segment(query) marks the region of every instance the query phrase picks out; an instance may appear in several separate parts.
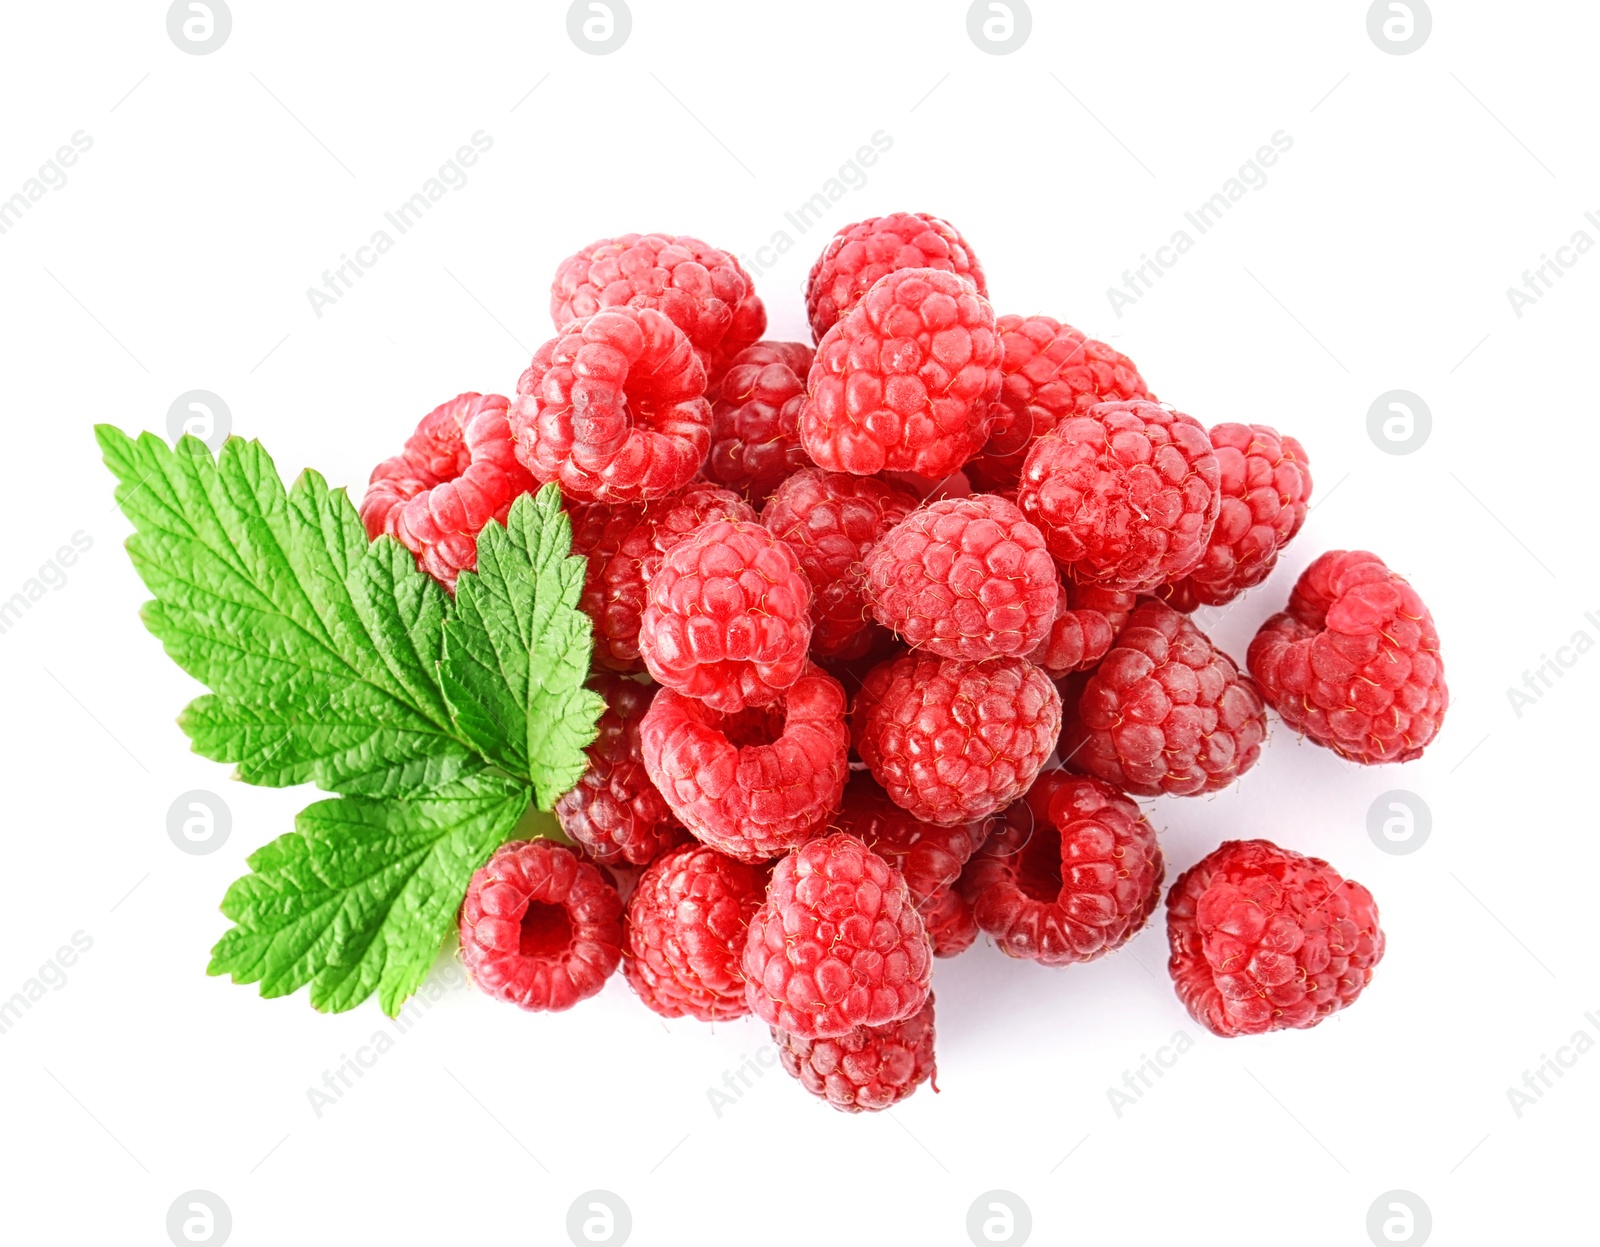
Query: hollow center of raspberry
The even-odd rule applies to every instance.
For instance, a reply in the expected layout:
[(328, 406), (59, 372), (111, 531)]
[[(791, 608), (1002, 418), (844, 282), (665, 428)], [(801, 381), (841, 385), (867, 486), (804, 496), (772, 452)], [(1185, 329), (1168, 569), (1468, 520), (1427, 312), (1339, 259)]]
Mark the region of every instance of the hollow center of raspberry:
[(735, 748), (770, 746), (783, 734), (784, 716), (781, 711), (771, 706), (759, 707), (749, 707), (724, 719), (720, 726), (727, 740)]
[(1017, 886), (1030, 899), (1043, 903), (1054, 903), (1058, 900), (1063, 884), (1061, 865), (1061, 844), (1059, 831), (1052, 826), (1037, 824), (1028, 843), (1021, 852), (1018, 865)]
[(565, 906), (533, 901), (529, 905), (520, 926), (519, 953), (525, 957), (547, 957), (564, 951), (571, 942), (572, 922)]

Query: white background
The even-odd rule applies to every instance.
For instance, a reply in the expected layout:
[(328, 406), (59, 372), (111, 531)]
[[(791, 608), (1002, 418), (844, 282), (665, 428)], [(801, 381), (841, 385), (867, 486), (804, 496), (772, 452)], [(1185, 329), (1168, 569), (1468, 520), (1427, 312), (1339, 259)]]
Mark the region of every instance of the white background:
[[(159, 3), (8, 6), (0, 39), (0, 196), (10, 196), (80, 129), (94, 145), (0, 240), (3, 469), (0, 599), (20, 590), (76, 531), (94, 544), (0, 641), (7, 810), (0, 873), (0, 999), (19, 989), (79, 930), (94, 946), (0, 1040), (0, 1218), (8, 1242), (162, 1244), (173, 1198), (198, 1187), (227, 1202), (236, 1244), (561, 1240), (573, 1197), (599, 1187), (627, 1201), (636, 1242), (965, 1242), (968, 1205), (993, 1188), (1027, 1203), (1036, 1243), (1363, 1244), (1373, 1199), (1398, 1187), (1429, 1205), (1438, 1244), (1590, 1238), (1600, 1055), (1585, 1053), (1519, 1118), (1506, 1092), (1581, 1029), (1600, 1040), (1600, 983), (1592, 959), (1595, 817), (1572, 799), (1592, 780), (1597, 657), (1585, 655), (1519, 717), (1506, 692), (1580, 629), (1600, 640), (1594, 537), (1596, 253), (1518, 318), (1505, 292), (1599, 212), (1592, 63), (1600, 16), (1592, 4), (1437, 3), (1423, 49), (1389, 56), (1367, 37), (1365, 2), (1036, 4), (1031, 40), (1008, 57), (975, 48), (960, 4), (634, 2), (631, 40), (605, 58), (575, 48), (560, 3), (351, 4), (235, 2), (229, 42), (205, 57), (176, 50)], [(775, 337), (803, 338), (802, 281), (828, 233), (862, 217), (905, 208), (947, 215), (981, 255), (998, 311), (1049, 312), (1132, 354), (1157, 394), (1204, 420), (1266, 421), (1305, 441), (1318, 505), (1275, 576), (1213, 628), (1236, 657), (1309, 560), (1327, 548), (1371, 548), (1414, 581), (1438, 620), (1453, 702), (1442, 734), (1418, 763), (1369, 771), (1276, 729), (1258, 769), (1219, 797), (1149, 802), (1173, 877), (1226, 837), (1262, 836), (1327, 858), (1379, 898), (1390, 951), (1360, 1003), (1315, 1030), (1228, 1041), (1201, 1032), (1172, 995), (1160, 920), (1112, 958), (1064, 971), (1009, 961), (985, 943), (936, 969), (940, 1081), (888, 1114), (845, 1117), (769, 1071), (718, 1117), (707, 1091), (765, 1046), (760, 1025), (665, 1024), (638, 1006), (621, 979), (568, 1015), (532, 1016), (453, 990), (319, 1119), (306, 1090), (388, 1024), (373, 1004), (336, 1018), (203, 975), (224, 888), (314, 794), (246, 788), (189, 751), (173, 717), (197, 691), (138, 624), (139, 585), (89, 426), (165, 429), (168, 404), (187, 389), (214, 390), (290, 476), (308, 463), (355, 489), (430, 407), (463, 389), (506, 390), (548, 334), (547, 281), (564, 254), (626, 229), (692, 232), (748, 257), (783, 228), (796, 245), (758, 278)], [(480, 129), (494, 141), (469, 176), (319, 319), (305, 293)], [(1120, 318), (1105, 294), (1281, 129), (1293, 142), (1269, 174)], [(180, 854), (166, 834), (167, 807), (188, 789), (212, 789), (232, 808), (231, 838), (209, 857)], [(1382, 454), (1365, 431), (1368, 405), (1395, 387), (1421, 394), (1434, 414), (1431, 438), (1411, 455)], [(1381, 852), (1367, 833), (1368, 806), (1392, 788), (1416, 794), (1433, 812), (1432, 838), (1405, 857)], [(893, 148), (804, 236), (784, 220), (881, 129)], [(1106, 1092), (1179, 1031), (1196, 1043), (1120, 1118)]]

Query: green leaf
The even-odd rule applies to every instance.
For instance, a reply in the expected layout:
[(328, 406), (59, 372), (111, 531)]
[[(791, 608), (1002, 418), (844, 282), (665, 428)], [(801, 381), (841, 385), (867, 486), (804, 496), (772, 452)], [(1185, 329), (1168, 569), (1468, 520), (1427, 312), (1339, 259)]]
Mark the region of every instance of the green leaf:
[(344, 490), (330, 490), (320, 474), (307, 470), (286, 493), (271, 459), (258, 443), (230, 437), (215, 461), (202, 441), (186, 435), (174, 450), (150, 432), (133, 439), (105, 424), (95, 430), (106, 462), (118, 479), (116, 499), (136, 529), (126, 545), (137, 570), (156, 600), (145, 605), (143, 619), (174, 661), (212, 691), (193, 702), (179, 720), (199, 754), (237, 765), (240, 779), (276, 787), (310, 781), (335, 792), (392, 793), (447, 780), (473, 764), (468, 745), (454, 725), (436, 675), (449, 599), (400, 545), (386, 536), (371, 544)]
[(312, 1005), (322, 1011), (350, 1010), (376, 991), (384, 1011), (393, 1017), (426, 976), (454, 922), (472, 874), (510, 834), (528, 807), (530, 794), (526, 786), (502, 776), (481, 773), (460, 778), (431, 791), (392, 798), (349, 796), (317, 801), (298, 816), (295, 831), (268, 844), (248, 859), (252, 872), (230, 886), (221, 909), (236, 924), (215, 944), (208, 973), (230, 974), (236, 983), (259, 983), (262, 997), (282, 997), (310, 983)]
[(570, 554), (571, 530), (555, 485), (546, 485), (537, 495), (520, 497), (512, 506), (505, 526), (490, 522), (478, 537), (476, 573), (462, 573), (456, 586), (456, 616), (446, 623), (441, 682), (458, 731), (487, 759), (534, 786), (538, 808), (546, 810), (581, 778), (587, 762), (583, 749), (593, 741), (604, 701), (586, 686), (592, 643), (591, 624), (578, 607), (585, 576), (585, 559)]

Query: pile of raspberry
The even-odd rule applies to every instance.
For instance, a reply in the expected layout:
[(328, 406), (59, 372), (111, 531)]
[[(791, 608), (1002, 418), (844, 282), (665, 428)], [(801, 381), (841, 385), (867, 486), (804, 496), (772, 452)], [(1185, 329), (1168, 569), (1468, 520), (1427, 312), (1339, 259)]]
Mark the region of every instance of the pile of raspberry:
[[(1238, 782), (1260, 761), (1271, 710), (1296, 733), (1358, 765), (1417, 759), (1437, 734), (1448, 700), (1433, 620), (1414, 588), (1373, 553), (1329, 550), (1310, 562), (1238, 664), (1195, 624), (1196, 607), (1223, 608), (1266, 580), (1305, 522), (1313, 483), (1304, 447), (1267, 424), (1204, 423), (1155, 397), (1126, 355), (1049, 316), (996, 315), (977, 254), (952, 224), (923, 213), (896, 213), (843, 228), (811, 268), (804, 301), (815, 344), (765, 340), (766, 310), (737, 257), (694, 238), (653, 233), (600, 240), (561, 263), (551, 289), (553, 333), (507, 397), (465, 393), (426, 416), (400, 455), (378, 466), (360, 511), (370, 536), (393, 534), (447, 590), (474, 564), (476, 534), (522, 494), (556, 481), (588, 572), (581, 605), (594, 624), (592, 685), (607, 703), (583, 778), (555, 807), (563, 837), (504, 844), (474, 876), (460, 914), (461, 958), (480, 989), (531, 1010), (562, 1010), (598, 992), (615, 970), (655, 1014), (725, 1023), (750, 1013), (768, 1026), (782, 1066), (805, 1089), (841, 1111), (883, 1110), (935, 1079), (934, 964), (984, 940), (1008, 955), (1055, 968), (1093, 960), (1126, 944), (1161, 906), (1168, 862), (1142, 798), (1205, 796)], [(1255, 838), (1228, 841), (1182, 872), (1165, 893), (1172, 979), (1190, 1016), (1220, 1037), (1314, 1026), (1361, 994), (1385, 948), (1372, 895), (1324, 862)]]

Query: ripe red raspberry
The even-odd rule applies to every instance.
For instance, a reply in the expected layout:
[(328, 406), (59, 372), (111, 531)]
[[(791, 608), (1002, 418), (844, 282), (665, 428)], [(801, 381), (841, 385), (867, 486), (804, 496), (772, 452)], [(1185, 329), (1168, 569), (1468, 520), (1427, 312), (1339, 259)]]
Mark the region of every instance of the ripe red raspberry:
[(725, 361), (758, 340), (766, 328), (766, 311), (754, 290), (753, 281), (734, 256), (688, 236), (628, 234), (595, 242), (561, 263), (551, 287), (551, 314), (556, 329), (564, 331), (571, 321), (614, 307), (649, 308), (662, 312), (685, 333), (712, 377), (720, 373)]
[(602, 694), (608, 707), (599, 720), (597, 738), (586, 750), (589, 766), (576, 785), (556, 803), (555, 812), (562, 830), (598, 863), (646, 865), (684, 837), (684, 830), (647, 774), (641, 749), (640, 728), (657, 690), (632, 680), (604, 673), (591, 677), (590, 687)]
[(963, 868), (989, 832), (985, 821), (943, 826), (921, 821), (891, 800), (881, 787), (864, 773), (852, 776), (841, 806), (832, 823), (833, 829), (851, 834), (897, 869), (905, 880), (912, 901), (920, 908), (958, 879)]
[(1101, 661), (1124, 626), (1137, 600), (1136, 595), (1063, 580), (1048, 633), (1044, 641), (1028, 657), (1054, 679), (1060, 679), (1074, 672), (1091, 669)]
[(1168, 900), (1169, 968), (1180, 999), (1196, 1022), (1222, 1037), (1313, 1026), (1355, 1000), (1369, 982), (1386, 946), (1375, 901), (1366, 888), (1342, 877), (1325, 861), (1285, 850), (1265, 840), (1227, 841), (1183, 874), (1172, 887)]
[(560, 335), (541, 346), (520, 379), (510, 415), (518, 459), (540, 482), (559, 481), (564, 496), (610, 502), (642, 501), (661, 497), (688, 483), (697, 474), (709, 450), (711, 414), (704, 367), (681, 330), (659, 311), (622, 306), (569, 323)]
[(1312, 483), (1306, 452), (1296, 439), (1281, 435), (1268, 426), (1226, 423), (1213, 426), (1209, 435), (1219, 462), (1221, 503), (1217, 522), (1202, 560), (1191, 573), (1162, 589), (1162, 597), (1178, 610), (1190, 611), (1201, 605), (1223, 605), (1266, 579), (1276, 564), (1280, 550), (1296, 535), (1305, 520)]
[(662, 684), (703, 701), (714, 710), (728, 714), (774, 701), (805, 671), (811, 631), (809, 585), (793, 552), (756, 522), (717, 520), (704, 524), (671, 547), (650, 579), (640, 630), (640, 649), (651, 675)]
[(957, 274), (971, 283), (979, 295), (987, 296), (986, 276), (966, 241), (952, 225), (938, 217), (921, 213), (896, 213), (846, 226), (835, 235), (813, 266), (807, 279), (806, 304), (814, 340), (820, 342), (832, 325), (857, 306), (879, 279), (902, 268), (941, 270)]
[(878, 281), (864, 299), (830, 331), (818, 346), (800, 416), (801, 441), (813, 461), (822, 468), (867, 476), (889, 468), (939, 478), (957, 470), (987, 439), (1000, 383), (1000, 349), (991, 305), (959, 276), (926, 268), (899, 269)]
[(907, 1098), (921, 1083), (936, 1079), (934, 1012), (934, 997), (930, 994), (920, 1010), (906, 1020), (879, 1027), (860, 1027), (841, 1037), (815, 1040), (803, 1039), (774, 1026), (771, 1033), (784, 1069), (810, 1093), (827, 1101), (834, 1108), (845, 1112), (880, 1111)]
[(810, 468), (796, 472), (779, 485), (762, 509), (762, 525), (793, 549), (813, 588), (813, 653), (819, 656), (849, 658), (864, 653), (870, 640), (869, 621), (861, 587), (861, 563), (870, 548), (918, 505), (911, 493), (880, 479)]
[(1159, 903), (1165, 862), (1153, 830), (1134, 802), (1100, 781), (1053, 770), (1042, 774), (1024, 799), (1006, 811), (962, 879), (962, 890), (972, 905), (975, 922), (1008, 955), (1057, 966), (1092, 960), (1117, 948), (1138, 932)]
[(547, 840), (510, 842), (500, 847), (472, 877), (461, 909), (459, 924), (461, 957), (470, 978), (487, 994), (534, 1011), (560, 1011), (598, 992), (620, 962), (622, 903), (615, 887), (597, 867), (566, 847)]
[(674, 812), (700, 840), (743, 861), (762, 861), (786, 851), (820, 831), (838, 804), (847, 777), (849, 740), (845, 724), (845, 693), (837, 680), (811, 665), (774, 703), (724, 715), (703, 702), (666, 689), (660, 690), (640, 729), (644, 760), (652, 780)]
[(1034, 444), (1024, 463), (1018, 494), (1019, 509), (1043, 531), (1052, 555), (1072, 579), (1118, 590), (1143, 593), (1191, 571), (1204, 555), (1219, 509), (1220, 468), (1206, 432), (1193, 418), (1150, 401), (1100, 403), (1081, 416), (1071, 416)]
[(944, 825), (976, 821), (1003, 808), (1028, 788), (1055, 745), (1061, 718), (1060, 694), (1045, 673), (1024, 659), (998, 658), (972, 664), (921, 653), (909, 653), (880, 664), (869, 673), (852, 707), (851, 726), (857, 753), (892, 800), (923, 821)]
[(798, 420), (813, 353), (804, 343), (760, 342), (736, 355), (713, 391), (711, 446), (704, 472), (709, 479), (738, 491), (759, 506), (785, 477), (811, 463), (800, 442)]
[(1003, 386), (990, 437), (981, 454), (965, 466), (967, 475), (985, 486), (997, 489), (1015, 486), (1030, 446), (1070, 416), (1083, 415), (1102, 401), (1154, 400), (1132, 361), (1112, 347), (1050, 317), (1006, 315), (996, 320), (1003, 351)]
[(1267, 730), (1265, 707), (1255, 684), (1186, 617), (1157, 600), (1146, 598), (1133, 610), (1115, 645), (1089, 677), (1075, 706), (1066, 707), (1061, 753), (1071, 767), (1138, 795), (1197, 795), (1219, 791), (1257, 762)]
[(637, 637), (646, 599), (646, 584), (667, 549), (702, 523), (715, 519), (755, 521), (755, 511), (732, 491), (697, 481), (654, 503), (613, 505), (570, 501), (566, 505), (573, 527), (572, 550), (589, 560), (580, 606), (594, 623), (594, 661), (601, 666), (627, 672), (644, 670)]
[(381, 463), (373, 470), (359, 512), (370, 540), (388, 532), (415, 555), (418, 567), (452, 591), (460, 571), (476, 569), (476, 536), (491, 519), (504, 523), (514, 498), (533, 490), (536, 484), (516, 458), (507, 416), (507, 398), (467, 392), (441, 405), (424, 417), (400, 454)]
[(1434, 620), (1413, 587), (1373, 554), (1363, 551), (1330, 551), (1317, 558), (1302, 574), (1291, 592), (1287, 611), (1268, 618), (1251, 642), (1246, 659), (1267, 701), (1290, 727), (1356, 763), (1375, 764), (1416, 759), (1437, 734), (1449, 702)]
[(997, 496), (980, 494), (931, 503), (911, 513), (871, 548), (864, 561), (866, 597), (878, 621), (898, 634), (912, 648), (966, 661), (1029, 654), (1047, 640), (1061, 591), (1057, 572), (1041, 534), (1011, 502)]
[(861, 1026), (884, 1026), (917, 1014), (929, 995), (931, 956), (924, 925), (898, 872), (851, 835), (838, 833), (811, 840), (777, 863), (764, 902), (751, 921), (742, 961), (749, 1007), (761, 1019), (804, 1040), (842, 1036)]
[(950, 958), (963, 952), (975, 942), (978, 931), (973, 915), (972, 908), (961, 893), (958, 884), (952, 884), (941, 889), (920, 908), (935, 958)]
[(692, 844), (671, 851), (658, 858), (642, 875), (627, 906), (622, 971), (646, 1006), (664, 1017), (690, 1016), (705, 1021), (727, 1020), (748, 1013), (740, 961), (750, 919), (764, 899), (768, 879), (764, 869), (736, 861), (704, 845)]

